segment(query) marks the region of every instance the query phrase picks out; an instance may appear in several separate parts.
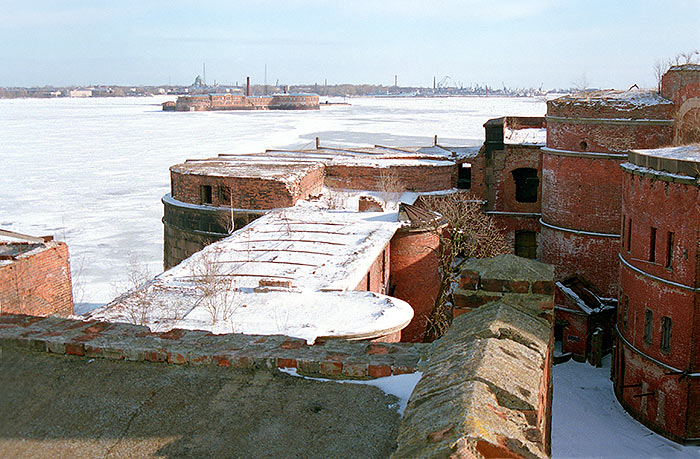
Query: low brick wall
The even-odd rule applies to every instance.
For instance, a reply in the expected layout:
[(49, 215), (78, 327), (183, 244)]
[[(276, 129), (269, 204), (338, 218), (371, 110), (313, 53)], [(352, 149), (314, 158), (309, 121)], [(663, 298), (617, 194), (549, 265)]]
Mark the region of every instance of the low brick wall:
[(455, 308), (454, 313), (455, 317), (468, 312), (487, 303), (509, 297), (527, 297), (533, 313), (553, 322), (553, 297), (554, 291), (553, 266), (508, 254), (486, 259), (471, 259), (466, 262), (460, 274), (458, 286), (453, 295)]
[(455, 319), (450, 329), (442, 338), (432, 343), (419, 367), (424, 375), (411, 395), (401, 423), (394, 458), (415, 457), (548, 457), (550, 452), (552, 336), (551, 322), (530, 313), (534, 311), (526, 298), (511, 297), (484, 306)]
[(12, 346), (42, 352), (107, 359), (195, 365), (214, 365), (236, 368), (266, 368), (275, 371), (279, 368), (295, 368), (302, 375), (349, 379), (366, 379), (415, 372), (421, 352), (427, 345), (356, 342), (336, 340), (310, 346), (304, 340), (277, 335), (248, 335), (238, 334), (216, 335), (203, 331), (174, 329), (165, 333), (151, 333), (147, 327), (128, 324), (73, 320), (50, 317), (45, 318), (21, 315), (0, 315), (0, 346)]

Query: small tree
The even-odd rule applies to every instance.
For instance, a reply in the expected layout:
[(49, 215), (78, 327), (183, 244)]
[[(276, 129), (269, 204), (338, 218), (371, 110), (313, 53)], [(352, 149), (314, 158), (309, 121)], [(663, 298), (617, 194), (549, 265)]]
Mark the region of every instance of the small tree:
[(439, 257), (440, 261), (441, 281), (434, 307), (429, 316), (426, 330), (425, 341), (429, 342), (442, 336), (449, 327), (452, 320), (452, 293), (463, 264), (470, 258), (485, 258), (512, 252), (504, 233), (495, 223), (493, 218), (483, 212), (482, 201), (469, 193), (454, 193), (449, 195), (421, 196), (420, 203), (426, 208), (442, 215), (444, 224), (435, 224), (435, 230), (440, 237)]
[(380, 169), (380, 174), (377, 180), (377, 185), (380, 196), (384, 204), (386, 210), (391, 202), (395, 203), (399, 201), (401, 194), (405, 191), (405, 187), (401, 179), (395, 170), (389, 168), (387, 169)]

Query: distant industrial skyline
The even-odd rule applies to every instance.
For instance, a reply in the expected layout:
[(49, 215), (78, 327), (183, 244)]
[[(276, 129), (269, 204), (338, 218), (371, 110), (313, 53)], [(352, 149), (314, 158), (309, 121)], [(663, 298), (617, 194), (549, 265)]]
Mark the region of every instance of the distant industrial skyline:
[(366, 83), (392, 85), (396, 74), (398, 85), (431, 87), (434, 80), (466, 86), (565, 88), (586, 80), (589, 86), (624, 89), (632, 85), (655, 87), (653, 63), (700, 47), (700, 0), (557, 2), (553, 0), (508, 0), (497, 2), (388, 0), (377, 3), (367, 0), (329, 4), (320, 0), (275, 2), (268, 0), (244, 2), (204, 1), (196, 4), (182, 1), (78, 1), (56, 2), (42, 0), (26, 3), (0, 0), (3, 16), (0, 32), (0, 86), (88, 85), (93, 84), (137, 85), (191, 84), (206, 62), (207, 83), (244, 84), (246, 74), (256, 83), (280, 84)]

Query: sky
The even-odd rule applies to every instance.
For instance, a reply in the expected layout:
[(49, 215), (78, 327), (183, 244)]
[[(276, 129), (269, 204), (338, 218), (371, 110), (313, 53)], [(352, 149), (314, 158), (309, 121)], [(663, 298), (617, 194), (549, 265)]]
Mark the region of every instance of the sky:
[(283, 84), (363, 83), (393, 85), (396, 74), (399, 86), (432, 86), (434, 80), (464, 86), (569, 88), (585, 80), (590, 87), (626, 89), (632, 85), (655, 87), (654, 62), (679, 54), (700, 48), (700, 0), (503, 0), (499, 1), (447, 0), (277, 0), (227, 1), (35, 0), (24, 2), (0, 0), (0, 86), (88, 85), (99, 84), (138, 85), (191, 84), (206, 64), (207, 83), (242, 84), (248, 74), (254, 83)]

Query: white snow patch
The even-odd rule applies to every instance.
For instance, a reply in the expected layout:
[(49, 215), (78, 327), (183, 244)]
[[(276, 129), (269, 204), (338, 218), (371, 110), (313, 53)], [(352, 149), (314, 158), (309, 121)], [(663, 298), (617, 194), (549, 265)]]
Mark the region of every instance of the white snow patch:
[(393, 406), (402, 417), (411, 394), (423, 375), (420, 371), (408, 374), (394, 375), (386, 377), (377, 378), (373, 380), (339, 380), (311, 377), (299, 375), (296, 368), (285, 368), (279, 370), (289, 375), (312, 380), (329, 382), (367, 385), (377, 387), (387, 394), (393, 395), (399, 399), (398, 404)]
[(681, 161), (700, 162), (700, 144), (696, 144), (692, 145), (688, 145), (654, 149), (633, 150), (637, 153), (644, 155), (661, 158), (683, 160)]
[(610, 375), (610, 356), (605, 356), (602, 368), (596, 368), (588, 364), (571, 361), (554, 366), (553, 370), (552, 443), (552, 458), (671, 458), (700, 457), (700, 448), (692, 446), (682, 446), (655, 433), (633, 419), (619, 404), (614, 395)]
[(546, 128), (534, 128), (512, 129), (507, 126), (504, 130), (504, 144), (513, 145), (546, 145)]

